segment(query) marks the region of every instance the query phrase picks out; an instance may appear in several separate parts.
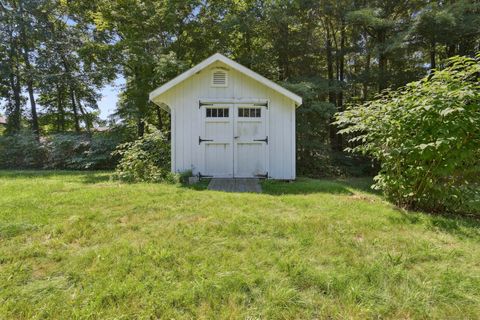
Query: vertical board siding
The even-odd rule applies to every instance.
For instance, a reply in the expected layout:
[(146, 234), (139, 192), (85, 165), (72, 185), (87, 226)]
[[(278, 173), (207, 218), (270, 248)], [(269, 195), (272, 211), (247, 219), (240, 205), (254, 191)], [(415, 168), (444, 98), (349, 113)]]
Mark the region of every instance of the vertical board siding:
[(176, 140), (177, 170), (184, 171), (184, 156), (183, 149), (185, 144), (190, 142), (186, 138), (184, 134), (184, 122), (186, 122), (184, 113), (183, 106), (180, 102), (180, 96), (182, 95), (182, 91), (175, 91), (174, 100), (174, 107), (176, 110), (176, 128), (177, 138)]
[(295, 104), (292, 100), (291, 103), (291, 125), (291, 146), (292, 144), (291, 151), (292, 149), (291, 156), (292, 161), (291, 166), (291, 170), (292, 178), (290, 179), (296, 179), (296, 109)]
[[(268, 150), (269, 176), (275, 179), (295, 179), (295, 106), (293, 101), (245, 75), (222, 64), (217, 62), (174, 87), (162, 98), (172, 111), (172, 163), (172, 169), (178, 172), (192, 170), (195, 175), (204, 168), (201, 149), (198, 143), (198, 137), (204, 135), (201, 124), (201, 116), (198, 106), (199, 99), (268, 99), (269, 105), (267, 124), (269, 140)], [(228, 68), (228, 87), (211, 87), (211, 80), (212, 69), (220, 66)]]

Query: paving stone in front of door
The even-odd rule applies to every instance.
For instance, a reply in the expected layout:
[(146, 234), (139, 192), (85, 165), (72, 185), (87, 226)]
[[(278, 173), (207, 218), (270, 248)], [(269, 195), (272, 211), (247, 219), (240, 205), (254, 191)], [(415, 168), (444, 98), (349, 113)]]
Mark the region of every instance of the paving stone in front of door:
[(213, 178), (210, 182), (208, 186), (209, 190), (221, 191), (230, 192), (244, 192), (261, 193), (262, 191), (259, 179), (251, 178)]

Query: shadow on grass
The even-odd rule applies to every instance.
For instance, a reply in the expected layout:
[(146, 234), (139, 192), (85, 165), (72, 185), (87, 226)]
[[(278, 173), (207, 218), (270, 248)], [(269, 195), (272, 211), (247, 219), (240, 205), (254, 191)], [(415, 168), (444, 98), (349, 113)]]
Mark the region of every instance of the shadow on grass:
[(112, 172), (101, 172), (97, 173), (91, 174), (86, 174), (82, 176), (82, 182), (88, 184), (92, 184), (106, 182), (110, 181), (112, 176), (111, 173)]
[(450, 214), (444, 214), (420, 212), (405, 211), (401, 209), (397, 210), (401, 212), (401, 216), (389, 217), (389, 219), (392, 223), (399, 224), (421, 224), (425, 225), (426, 224), (429, 229), (447, 233), (463, 238), (476, 239), (480, 242), (480, 217)]
[(477, 218), (460, 216), (461, 217), (449, 216), (446, 215), (442, 216), (437, 216), (431, 215), (429, 220), (432, 228), (454, 234), (460, 237), (469, 238), (475, 238), (480, 242), (480, 219)]
[(198, 183), (192, 184), (187, 183), (189, 182), (182, 182), (180, 185), (181, 188), (199, 191), (207, 190), (208, 189), (208, 185), (211, 179), (201, 179)]
[(82, 171), (60, 170), (0, 170), (0, 179), (4, 178), (13, 179), (33, 179), (37, 178), (50, 179), (55, 179), (67, 177), (73, 177), (78, 180), (74, 182), (79, 182), (87, 184), (93, 184), (98, 183), (105, 182), (109, 181), (112, 173), (112, 171)]
[(283, 181), (267, 180), (262, 182), (263, 193), (271, 195), (306, 194), (324, 193), (337, 194), (353, 195), (355, 190), (372, 194), (377, 193), (369, 187), (373, 184), (372, 178), (354, 178), (330, 180), (329, 179), (321, 180), (306, 178), (300, 178), (295, 181), (289, 182)]

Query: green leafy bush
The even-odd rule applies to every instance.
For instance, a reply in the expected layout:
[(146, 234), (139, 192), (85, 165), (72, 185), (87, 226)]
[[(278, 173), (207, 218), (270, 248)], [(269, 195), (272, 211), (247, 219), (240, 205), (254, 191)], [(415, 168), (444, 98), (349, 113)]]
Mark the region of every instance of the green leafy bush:
[(114, 153), (121, 158), (116, 168), (114, 177), (120, 180), (128, 182), (178, 182), (178, 176), (170, 172), (170, 144), (164, 135), (159, 130), (154, 130), (150, 133), (147, 133), (141, 138), (133, 142), (130, 142), (120, 145)]
[(44, 144), (37, 140), (35, 135), (30, 131), (24, 131), (11, 135), (0, 136), (0, 168), (7, 169), (26, 169), (31, 168), (33, 169), (42, 168), (47, 158), (47, 151), (45, 148)]
[(125, 142), (129, 137), (119, 129), (106, 132), (97, 132), (90, 134), (65, 133), (42, 136), (38, 141), (30, 130), (13, 135), (0, 136), (0, 168), (21, 169), (56, 169), (85, 170), (114, 169), (118, 161), (118, 157), (111, 154), (118, 145)]
[(118, 161), (118, 157), (111, 155), (118, 145), (125, 142), (125, 137), (120, 133), (113, 131), (111, 132), (101, 132), (90, 134), (77, 134), (73, 133), (57, 134), (51, 135), (45, 138), (45, 144), (48, 151), (48, 160), (45, 164), (44, 168), (55, 169), (92, 170), (107, 169), (114, 169)]
[(341, 133), (351, 137), (349, 151), (358, 152), (372, 157), (380, 162), (381, 170), (377, 176), (374, 187), (382, 189), (388, 198), (400, 206), (431, 211), (443, 211), (467, 213), (478, 213), (480, 209), (479, 197), (480, 187), (480, 56), (476, 58), (456, 57), (450, 60), (447, 68), (435, 71), (432, 75), (396, 91), (386, 91), (375, 100), (359, 106), (351, 106), (344, 112), (337, 115), (337, 124), (342, 127)]
[(86, 135), (80, 135), (72, 133), (73, 134), (55, 134), (50, 136), (45, 139), (45, 144), (48, 151), (48, 160), (46, 162), (44, 167), (48, 169), (83, 169), (79, 161), (88, 150), (90, 146), (90, 138)]

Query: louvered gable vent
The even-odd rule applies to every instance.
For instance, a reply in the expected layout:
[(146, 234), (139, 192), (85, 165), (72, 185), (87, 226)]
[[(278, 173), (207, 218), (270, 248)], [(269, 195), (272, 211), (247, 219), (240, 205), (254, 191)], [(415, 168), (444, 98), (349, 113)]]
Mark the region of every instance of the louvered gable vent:
[(212, 86), (215, 87), (226, 87), (228, 84), (228, 76), (226, 71), (222, 70), (214, 70), (212, 74)]

